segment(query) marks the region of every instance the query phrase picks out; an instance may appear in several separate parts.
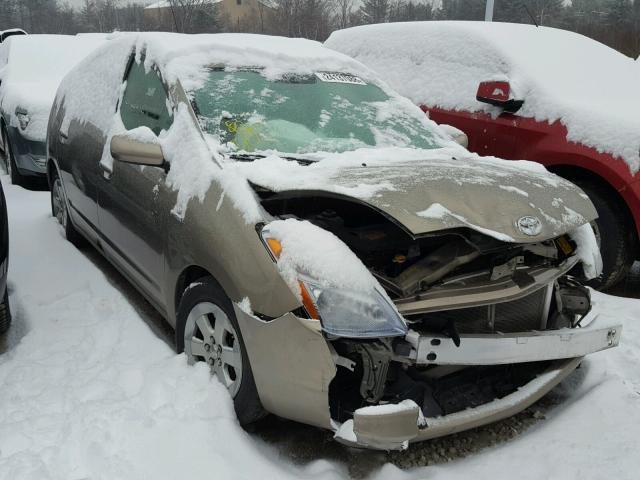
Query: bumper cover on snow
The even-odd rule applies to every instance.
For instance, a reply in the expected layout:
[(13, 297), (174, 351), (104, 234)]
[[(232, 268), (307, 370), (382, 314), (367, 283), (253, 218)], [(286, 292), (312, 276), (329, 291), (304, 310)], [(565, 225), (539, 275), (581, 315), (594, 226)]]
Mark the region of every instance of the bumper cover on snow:
[(617, 346), (620, 339), (621, 325), (601, 325), (598, 312), (591, 312), (582, 321), (583, 327), (579, 328), (504, 334), (478, 334), (460, 335), (461, 342), (458, 348), (449, 337), (437, 335), (421, 336), (411, 330), (406, 338), (413, 346), (412, 359), (418, 364), (459, 365), (495, 365), (545, 361), (554, 361), (545, 371), (512, 393), (482, 405), (440, 417), (424, 419), (417, 403), (406, 401), (399, 405), (380, 405), (356, 410), (352, 420), (348, 420), (337, 430), (335, 437), (339, 442), (352, 446), (386, 450), (406, 449), (409, 443), (438, 437), (473, 428), (506, 418), (523, 410), (541, 398), (571, 373), (579, 364), (585, 355)]
[[(424, 419), (421, 415), (418, 405), (407, 403), (394, 409), (385, 409), (385, 405), (357, 410), (352, 420), (345, 422), (335, 435), (336, 440), (349, 446), (385, 450), (401, 450), (407, 448), (409, 443), (426, 440), (470, 429), (507, 418), (525, 409), (537, 401), (568, 376), (581, 363), (582, 357), (555, 362), (543, 373), (530, 382), (511, 394), (483, 405), (441, 417)], [(375, 409), (379, 409), (380, 413), (375, 415)]]

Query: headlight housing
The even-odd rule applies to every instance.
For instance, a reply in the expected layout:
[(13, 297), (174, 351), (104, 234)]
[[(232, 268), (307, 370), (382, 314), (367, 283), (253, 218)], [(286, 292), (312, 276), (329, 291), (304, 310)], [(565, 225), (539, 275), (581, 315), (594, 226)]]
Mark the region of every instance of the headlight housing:
[(357, 338), (369, 338), (403, 336), (407, 334), (407, 328), (401, 316), (385, 297), (378, 291), (365, 292), (324, 287), (306, 277), (301, 282), (307, 290), (320, 317), (323, 329), (328, 334), (340, 337)]
[[(329, 286), (317, 279), (312, 278), (303, 272), (297, 272), (297, 289), (291, 286), (295, 293), (300, 295), (304, 308), (311, 318), (321, 321), (323, 331), (332, 336), (352, 338), (372, 338), (402, 336), (406, 335), (407, 329), (404, 320), (390, 301), (383, 293), (374, 288), (368, 291), (353, 290)], [(260, 233), (264, 244), (277, 264), (284, 252), (280, 241), (272, 236), (267, 228), (263, 228)]]

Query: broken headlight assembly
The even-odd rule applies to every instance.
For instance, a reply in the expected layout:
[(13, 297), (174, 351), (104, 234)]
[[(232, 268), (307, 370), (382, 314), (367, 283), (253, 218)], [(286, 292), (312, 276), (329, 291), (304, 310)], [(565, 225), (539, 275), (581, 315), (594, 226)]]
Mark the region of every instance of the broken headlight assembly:
[[(377, 289), (369, 291), (359, 291), (327, 286), (320, 281), (302, 273), (298, 273), (298, 281), (299, 291), (295, 293), (300, 295), (304, 308), (311, 319), (321, 320), (323, 331), (329, 335), (350, 338), (373, 338), (403, 336), (407, 334), (407, 326), (402, 317), (388, 298)], [(282, 246), (278, 240), (270, 236), (268, 229), (262, 229), (261, 234), (264, 244), (277, 263), (283, 251)]]
[(403, 336), (407, 333), (407, 327), (400, 315), (386, 298), (377, 290), (365, 292), (324, 287), (312, 280), (306, 278), (300, 281), (306, 290), (320, 318), (324, 331), (332, 336), (352, 338), (371, 338)]

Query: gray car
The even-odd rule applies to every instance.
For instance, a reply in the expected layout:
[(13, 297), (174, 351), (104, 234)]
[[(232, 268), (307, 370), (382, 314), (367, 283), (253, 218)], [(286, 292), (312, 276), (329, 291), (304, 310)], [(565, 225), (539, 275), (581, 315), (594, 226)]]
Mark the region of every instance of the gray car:
[(50, 110), (59, 82), (72, 67), (103, 41), (104, 36), (81, 37), (66, 35), (42, 35), (9, 34), (0, 44), (0, 150), (3, 154), (4, 166), (14, 184), (24, 184), (37, 177), (44, 178), (46, 174), (46, 128)]
[(509, 416), (536, 401), (573, 371), (585, 355), (618, 345), (621, 326), (606, 324), (580, 280), (568, 274), (583, 265), (585, 274), (596, 275), (600, 258), (588, 223), (597, 215), (582, 190), (535, 164), (477, 157), (455, 143), (407, 100), (397, 95), (361, 64), (310, 41), (251, 35), (122, 34), (114, 38), (74, 69), (61, 85), (49, 120), (47, 170), (52, 193), (52, 211), (73, 244), (88, 242), (108, 258), (175, 328), (177, 349), (191, 362), (206, 362), (232, 396), (240, 423), (247, 424), (269, 413), (334, 431), (336, 440), (349, 445), (382, 449), (403, 449), (413, 442), (467, 429)]

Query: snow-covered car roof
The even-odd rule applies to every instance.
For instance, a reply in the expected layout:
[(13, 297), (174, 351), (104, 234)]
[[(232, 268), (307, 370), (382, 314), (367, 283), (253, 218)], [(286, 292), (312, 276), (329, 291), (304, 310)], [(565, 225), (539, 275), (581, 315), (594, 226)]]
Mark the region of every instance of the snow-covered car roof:
[(311, 73), (322, 69), (357, 73), (367, 78), (372, 77), (372, 72), (361, 64), (345, 55), (325, 47), (317, 41), (253, 34), (205, 34), (189, 35), (160, 32), (147, 32), (121, 35), (134, 39), (137, 52), (145, 51), (145, 62), (152, 61), (162, 68), (164, 74), (179, 79), (187, 91), (197, 87), (203, 76), (203, 67), (214, 64), (243, 67), (252, 66), (263, 68), (263, 74), (268, 77), (277, 77), (283, 73)]
[(512, 97), (526, 100), (518, 114), (544, 121), (560, 120), (568, 129), (568, 139), (623, 158), (635, 174), (640, 167), (640, 93), (640, 70), (634, 60), (596, 41), (575, 33), (557, 29), (530, 25), (501, 23), (436, 21), (432, 22), (415, 22), (362, 26), (334, 32), (325, 44), (357, 59), (378, 72), (392, 87), (418, 104), (454, 110), (490, 111), (495, 108), (477, 101), (476, 94), (479, 82), (490, 80), (508, 80), (512, 88)]
[(105, 41), (105, 35), (85, 35), (81, 36), (59, 35), (23, 35), (10, 37), (0, 45), (0, 77), (2, 81), (0, 96), (2, 111), (12, 115), (17, 106), (28, 111), (31, 120), (24, 135), (34, 140), (43, 140), (46, 135), (46, 126), (50, 109), (60, 82), (64, 76), (70, 70), (90, 52)]

